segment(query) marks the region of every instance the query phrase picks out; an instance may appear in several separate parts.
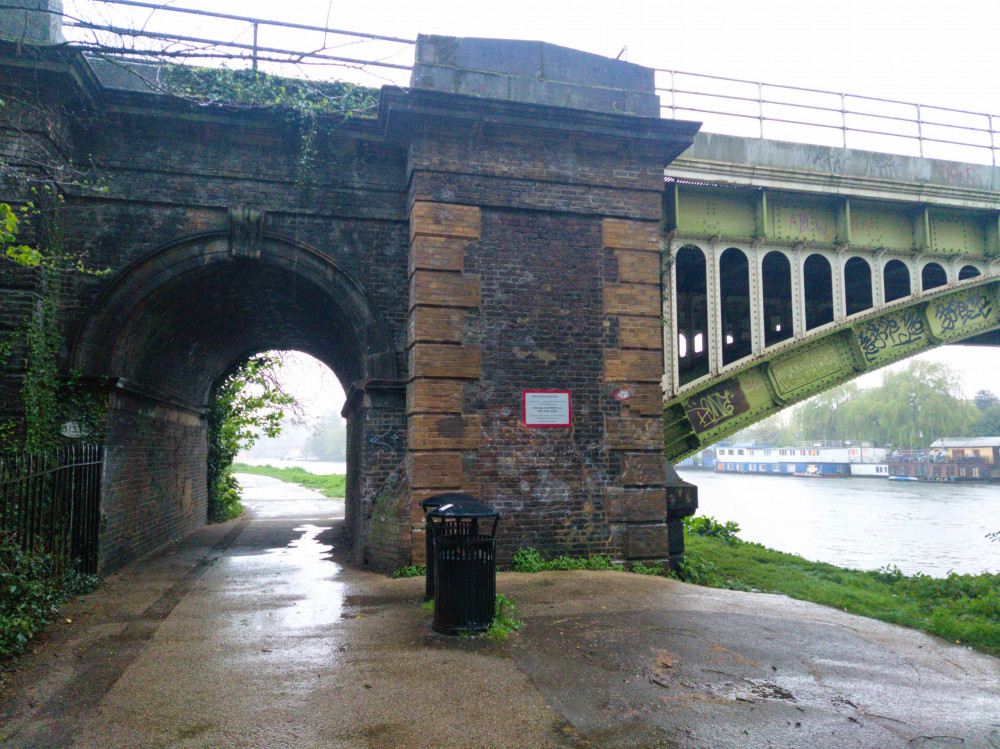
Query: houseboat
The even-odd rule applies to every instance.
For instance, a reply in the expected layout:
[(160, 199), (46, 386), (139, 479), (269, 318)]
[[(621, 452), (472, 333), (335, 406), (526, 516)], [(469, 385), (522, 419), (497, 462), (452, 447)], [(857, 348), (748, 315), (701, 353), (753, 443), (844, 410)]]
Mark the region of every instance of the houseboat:
[(963, 482), (967, 481), (1000, 482), (1000, 436), (968, 438), (942, 438), (933, 442), (928, 450), (894, 451), (889, 458), (890, 479), (897, 480), (905, 479), (934, 482)]
[(853, 445), (835, 446), (812, 445), (796, 447), (747, 447), (729, 446), (716, 448), (716, 471), (730, 473), (766, 474), (794, 476), (812, 478), (844, 478), (852, 476), (887, 478), (889, 474), (885, 449), (868, 446)]

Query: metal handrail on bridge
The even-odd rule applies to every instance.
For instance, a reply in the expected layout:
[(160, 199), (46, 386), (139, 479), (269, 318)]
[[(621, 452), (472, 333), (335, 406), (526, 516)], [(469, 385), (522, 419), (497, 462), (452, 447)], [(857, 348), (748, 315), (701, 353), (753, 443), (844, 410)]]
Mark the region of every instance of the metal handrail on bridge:
[[(656, 90), (661, 97), (661, 116), (672, 119), (695, 115), (696, 120), (707, 114), (704, 131), (744, 135), (749, 123), (755, 130), (754, 137), (767, 138), (779, 126), (786, 126), (779, 140), (804, 141), (803, 136), (824, 132), (834, 134), (835, 146), (889, 152), (909, 151), (911, 155), (955, 160), (955, 149), (962, 149), (962, 159), (996, 165), (1000, 138), (998, 115), (890, 99), (672, 70), (656, 69), (658, 83)], [(658, 84), (665, 76), (668, 80), (667, 86)], [(877, 148), (870, 145), (875, 140), (882, 140)], [(941, 148), (928, 154), (928, 146)]]
[[(675, 70), (655, 69), (662, 117), (704, 119), (703, 131), (944, 159), (996, 165), (1000, 140), (1000, 116), (991, 114), (897, 100)], [(246, 28), (226, 41), (175, 33), (102, 24), (64, 15), (64, 27), (95, 33), (94, 41), (78, 39), (72, 43), (97, 52), (145, 58), (239, 60), (257, 69), (260, 62), (282, 65), (331, 65), (366, 70), (377, 68), (388, 74), (412, 69), (412, 62), (391, 60), (401, 54), (412, 55), (414, 41), (410, 39), (174, 6), (145, 0), (93, 0), (102, 5), (130, 7), (246, 24)], [(265, 27), (323, 34), (322, 45), (309, 52), (260, 44), (259, 32)], [(148, 48), (105, 45), (95, 35), (99, 33), (158, 42)], [(370, 42), (392, 45), (391, 49), (381, 47), (368, 58), (343, 55), (334, 51)], [(252, 39), (239, 40), (252, 31)]]

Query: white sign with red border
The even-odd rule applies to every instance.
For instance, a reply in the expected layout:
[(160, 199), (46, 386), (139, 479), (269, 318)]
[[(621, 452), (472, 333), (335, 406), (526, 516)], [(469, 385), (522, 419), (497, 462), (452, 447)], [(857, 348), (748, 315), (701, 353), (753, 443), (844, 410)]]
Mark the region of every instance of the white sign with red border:
[(525, 426), (534, 428), (553, 427), (570, 427), (572, 423), (571, 390), (524, 390), (523, 395), (523, 416)]

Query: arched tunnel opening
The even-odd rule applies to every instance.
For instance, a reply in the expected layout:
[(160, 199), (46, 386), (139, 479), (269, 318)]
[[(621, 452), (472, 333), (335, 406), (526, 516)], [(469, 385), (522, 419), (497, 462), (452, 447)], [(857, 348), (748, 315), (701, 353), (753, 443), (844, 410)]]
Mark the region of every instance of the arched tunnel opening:
[[(219, 234), (164, 248), (145, 257), (117, 277), (94, 306), (75, 342), (70, 363), (87, 375), (110, 383), (102, 506), (105, 528), (101, 543), (101, 568), (113, 569), (206, 522), (206, 411), (213, 384), (250, 356), (273, 350), (295, 350), (310, 355), (328, 367), (347, 391), (363, 390), (368, 381), (395, 381), (397, 363), (390, 333), (359, 285), (320, 252), (287, 240), (266, 240), (249, 256), (235, 256), (229, 235)], [(362, 530), (361, 497), (366, 474), (373, 472), (372, 460), (363, 449), (367, 398), (349, 398), (344, 414), (348, 423), (346, 527), (348, 542)], [(402, 454), (379, 457), (388, 464), (399, 463)], [(402, 433), (389, 442), (402, 446)]]

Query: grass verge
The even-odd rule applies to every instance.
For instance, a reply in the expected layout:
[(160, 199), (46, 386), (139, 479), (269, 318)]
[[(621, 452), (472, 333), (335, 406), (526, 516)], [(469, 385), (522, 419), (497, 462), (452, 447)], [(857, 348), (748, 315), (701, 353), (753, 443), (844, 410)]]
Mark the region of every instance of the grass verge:
[(709, 586), (778, 593), (797, 599), (829, 606), (852, 613), (920, 630), (995, 656), (1000, 656), (1000, 575), (989, 574), (969, 575), (950, 574), (945, 578), (936, 578), (921, 574), (905, 575), (895, 567), (867, 571), (851, 570), (802, 558), (736, 539), (688, 532), (686, 536), (686, 558), (680, 578)]
[(270, 466), (253, 466), (242, 463), (234, 463), (232, 467), (233, 472), (267, 476), (289, 483), (293, 483), (318, 491), (329, 498), (344, 498), (346, 490), (346, 476), (341, 474), (331, 474), (327, 475), (313, 474), (300, 467), (293, 467), (277, 468)]

